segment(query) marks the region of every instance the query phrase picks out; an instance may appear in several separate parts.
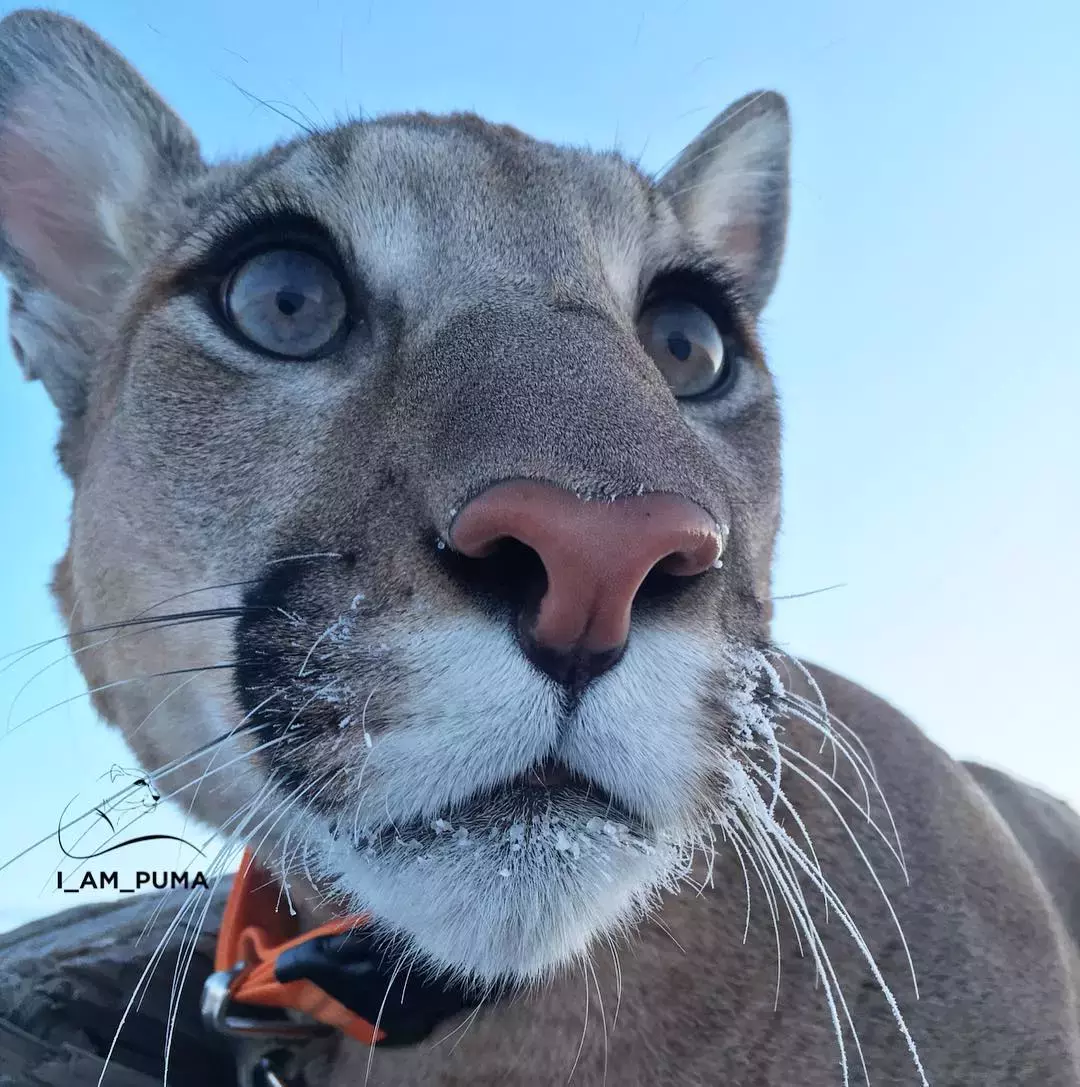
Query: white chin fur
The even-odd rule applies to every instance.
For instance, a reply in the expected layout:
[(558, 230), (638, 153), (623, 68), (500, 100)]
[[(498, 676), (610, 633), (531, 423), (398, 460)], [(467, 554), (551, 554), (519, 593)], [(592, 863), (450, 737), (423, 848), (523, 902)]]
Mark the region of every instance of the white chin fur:
[(523, 985), (541, 980), (585, 953), (598, 934), (614, 932), (640, 918), (662, 887), (673, 885), (684, 870), (685, 852), (671, 842), (642, 839), (615, 822), (581, 811), (564, 810), (539, 816), (504, 817), (462, 836), (464, 828), (448, 823), (440, 833), (419, 843), (399, 840), (387, 848), (356, 849), (346, 840), (331, 841), (328, 831), (308, 858), (315, 873), (331, 879), (358, 911), (366, 911), (409, 940), (411, 947), (433, 964), (483, 984), (507, 979)]
[[(700, 770), (708, 758), (699, 698), (718, 657), (689, 635), (659, 628), (637, 631), (622, 662), (588, 689), (575, 715), (565, 720), (556, 687), (527, 663), (509, 633), (479, 619), (393, 638), (417, 683), (399, 707), (399, 721), (357, 750), (349, 797), (336, 823), (308, 817), (300, 831), (311, 872), (334, 885), (357, 911), (369, 911), (437, 964), (481, 981), (536, 981), (586, 952), (592, 941), (636, 920), (664, 886), (673, 886), (685, 870), (688, 839), (700, 832), (687, 821), (700, 804)], [(624, 808), (641, 816), (648, 831), (629, 832), (597, 802), (563, 793), (539, 814), (505, 795), (480, 809), (470, 802), (480, 790), (494, 790), (552, 756), (609, 792)]]

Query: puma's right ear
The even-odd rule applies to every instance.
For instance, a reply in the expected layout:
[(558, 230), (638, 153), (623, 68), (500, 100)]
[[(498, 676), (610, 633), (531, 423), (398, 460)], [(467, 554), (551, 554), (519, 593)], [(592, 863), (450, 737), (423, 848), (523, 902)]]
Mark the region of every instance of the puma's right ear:
[(724, 261), (738, 279), (743, 295), (756, 314), (764, 307), (777, 278), (785, 238), (789, 198), (789, 161), (790, 131), (787, 105), (781, 94), (765, 91), (745, 96), (722, 113), (684, 151), (659, 181), (660, 190), (670, 201), (680, 222), (702, 243)]
[(24, 10), (0, 20), (0, 269), (12, 283), (11, 328), (14, 352), (29, 376), (42, 379), (65, 419), (82, 412), (97, 327), (146, 251), (155, 203), (181, 180), (203, 170), (196, 142), (188, 130), (124, 59), (83, 24), (48, 11)]

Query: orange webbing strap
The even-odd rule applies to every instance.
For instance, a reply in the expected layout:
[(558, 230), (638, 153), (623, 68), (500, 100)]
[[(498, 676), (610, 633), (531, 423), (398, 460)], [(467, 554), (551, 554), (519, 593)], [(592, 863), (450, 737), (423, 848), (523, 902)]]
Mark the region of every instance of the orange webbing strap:
[(229, 971), (242, 962), (244, 966), (229, 986), (230, 998), (241, 1004), (301, 1011), (317, 1021), (337, 1029), (365, 1044), (372, 1045), (384, 1039), (385, 1033), (307, 980), (280, 982), (274, 973), (278, 957), (286, 951), (317, 937), (348, 934), (367, 922), (366, 915), (350, 916), (329, 922), (312, 930), (300, 933), (297, 919), (283, 907), (280, 887), (268, 873), (257, 865), (250, 851), (246, 851), (230, 891), (218, 935), (215, 954), (215, 971)]

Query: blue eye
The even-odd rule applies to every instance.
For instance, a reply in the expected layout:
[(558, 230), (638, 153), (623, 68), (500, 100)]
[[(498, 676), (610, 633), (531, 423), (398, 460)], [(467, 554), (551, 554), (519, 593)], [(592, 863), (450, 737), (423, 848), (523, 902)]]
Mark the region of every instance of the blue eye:
[(645, 349), (657, 366), (677, 397), (695, 397), (723, 388), (731, 368), (726, 360), (723, 338), (713, 319), (700, 307), (689, 302), (672, 300), (659, 302), (647, 307), (638, 320), (638, 334)]
[(347, 321), (347, 305), (344, 291), (336, 274), (325, 261), (303, 250), (277, 249), (258, 254), (239, 266), (224, 282), (222, 301), (225, 314), (237, 332), (257, 348), (286, 358), (303, 359), (316, 357), (336, 339)]

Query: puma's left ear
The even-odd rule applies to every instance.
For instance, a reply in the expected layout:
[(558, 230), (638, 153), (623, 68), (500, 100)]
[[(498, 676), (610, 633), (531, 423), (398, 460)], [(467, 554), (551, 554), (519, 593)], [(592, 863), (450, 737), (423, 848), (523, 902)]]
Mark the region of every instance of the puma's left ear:
[(764, 307), (777, 278), (784, 242), (788, 212), (790, 131), (788, 109), (783, 96), (765, 90), (742, 98), (722, 113), (685, 150), (659, 181), (660, 191), (669, 199), (681, 223), (702, 243), (726, 263), (737, 277), (744, 296), (756, 315)]
[(23, 10), (0, 19), (0, 271), (12, 282), (11, 331), (14, 352), (29, 376), (41, 378), (66, 421), (81, 414), (93, 374), (99, 326), (146, 255), (158, 207), (167, 206), (174, 187), (204, 170), (193, 135), (126, 61), (86, 26), (49, 11)]

